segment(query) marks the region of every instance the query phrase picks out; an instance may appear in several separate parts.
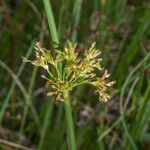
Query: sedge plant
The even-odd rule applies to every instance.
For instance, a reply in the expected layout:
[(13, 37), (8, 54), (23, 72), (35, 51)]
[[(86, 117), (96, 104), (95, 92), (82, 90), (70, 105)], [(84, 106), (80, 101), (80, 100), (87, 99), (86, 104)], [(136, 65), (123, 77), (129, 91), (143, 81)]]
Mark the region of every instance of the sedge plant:
[[(29, 60), (24, 57), (23, 56), (23, 61), (25, 62), (29, 62), (33, 65), (41, 67), (45, 70), (46, 70), (47, 74), (46, 75), (42, 75), (40, 76), (46, 80), (47, 80), (47, 90), (48, 88), (47, 96), (55, 96), (57, 101), (61, 101), (64, 102), (67, 122), (69, 134), (70, 142), (71, 149), (74, 150), (76, 149), (75, 138), (73, 126), (73, 121), (70, 104), (70, 92), (76, 87), (83, 84), (89, 84), (95, 87), (96, 91), (99, 95), (99, 99), (105, 102), (110, 98), (110, 96), (107, 92), (107, 88), (111, 86), (115, 83), (114, 81), (110, 82), (107, 81), (107, 79), (110, 75), (107, 70), (105, 70), (101, 67), (101, 63), (102, 59), (100, 58), (101, 52), (95, 48), (95, 44), (94, 42), (90, 48), (85, 50), (83, 55), (81, 56), (75, 51), (76, 49), (77, 44), (73, 44), (69, 40), (66, 47), (61, 51), (56, 50), (58, 49), (50, 50), (45, 49), (47, 48), (42, 47), (40, 43), (39, 42), (35, 44), (35, 60)], [(60, 62), (63, 65), (62, 76), (59, 71), (59, 66)], [(96, 71), (100, 71), (100, 76), (97, 76)]]

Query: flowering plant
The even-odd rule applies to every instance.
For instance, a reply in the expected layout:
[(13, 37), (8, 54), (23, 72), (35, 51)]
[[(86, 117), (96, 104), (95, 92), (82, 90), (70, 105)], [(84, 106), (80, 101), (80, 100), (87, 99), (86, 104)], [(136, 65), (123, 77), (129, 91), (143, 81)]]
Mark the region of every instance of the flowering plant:
[[(23, 61), (25, 62), (29, 62), (34, 65), (43, 67), (47, 72), (49, 76), (42, 75), (43, 78), (47, 80), (48, 86), (50, 87), (51, 91), (46, 94), (49, 96), (55, 95), (57, 100), (65, 101), (65, 95), (68, 95), (70, 91), (72, 91), (74, 87), (75, 87), (82, 84), (90, 84), (94, 86), (99, 95), (99, 99), (105, 102), (111, 97), (107, 94), (107, 87), (111, 86), (115, 83), (114, 81), (110, 82), (107, 82), (107, 79), (110, 75), (106, 69), (103, 74), (103, 75), (99, 77), (95, 74), (96, 69), (102, 73), (104, 69), (101, 67), (101, 63), (102, 59), (100, 58), (101, 52), (95, 48), (95, 43), (93, 43), (91, 47), (85, 51), (82, 57), (79, 57), (79, 54), (75, 51), (77, 44), (74, 44), (68, 41), (68, 46), (64, 48), (64, 51), (60, 51), (56, 50), (53, 51), (53, 55), (51, 50), (48, 50), (42, 47), (39, 42), (35, 44), (35, 55), (36, 59), (32, 61), (27, 59), (23, 56)], [(60, 72), (59, 65), (60, 63), (63, 64), (63, 68), (62, 72)], [(57, 73), (51, 71), (51, 70), (52, 65), (54, 67)]]

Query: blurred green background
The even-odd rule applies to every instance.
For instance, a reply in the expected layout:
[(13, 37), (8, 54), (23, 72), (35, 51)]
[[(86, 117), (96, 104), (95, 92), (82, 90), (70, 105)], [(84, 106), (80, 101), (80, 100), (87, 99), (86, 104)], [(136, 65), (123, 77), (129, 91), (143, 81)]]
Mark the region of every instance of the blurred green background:
[[(111, 100), (106, 103), (99, 102), (97, 96), (92, 88), (88, 86), (82, 86), (73, 91), (71, 98), (72, 109), (74, 121), (76, 141), (79, 150), (129, 150), (140, 149), (149, 150), (150, 148), (150, 90), (150, 0), (50, 0), (51, 4), (60, 42), (58, 46), (60, 49), (64, 46), (67, 40), (78, 43), (77, 51), (81, 51), (89, 47), (92, 42), (96, 42), (96, 47), (101, 50), (103, 59), (103, 67), (108, 69), (111, 74), (111, 80), (116, 80), (116, 85), (110, 89)], [(21, 57), (25, 56), (31, 59), (34, 45), (38, 40), (47, 48), (52, 49), (53, 42), (49, 30), (46, 13), (44, 8), (43, 1), (32, 0), (0, 0), (0, 95), (0, 146), (2, 150), (26, 149), (53, 150), (65, 150), (69, 149), (68, 138), (64, 108), (62, 102), (53, 102), (50, 97), (46, 97), (45, 90), (45, 82), (40, 76), (43, 71), (31, 65), (23, 63)]]

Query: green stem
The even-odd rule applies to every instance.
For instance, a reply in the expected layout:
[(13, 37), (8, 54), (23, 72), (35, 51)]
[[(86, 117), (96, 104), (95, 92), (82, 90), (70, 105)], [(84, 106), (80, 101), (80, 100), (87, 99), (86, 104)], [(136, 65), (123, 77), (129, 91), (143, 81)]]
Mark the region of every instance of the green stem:
[(37, 150), (39, 150), (43, 149), (43, 143), (44, 143), (47, 132), (48, 127), (49, 127), (51, 115), (52, 115), (52, 111), (54, 103), (54, 99), (48, 100), (47, 98), (46, 105), (46, 110), (43, 122), (43, 125), (40, 138), (40, 141), (39, 141)]
[[(59, 40), (58, 33), (57, 31), (55, 22), (52, 10), (50, 1), (48, 0), (43, 0), (45, 10), (47, 17), (49, 28), (51, 35), (53, 43), (53, 47), (56, 48), (57, 48), (59, 44)], [(58, 62), (59, 74), (62, 74), (62, 65), (63, 64), (59, 63)]]
[(44, 5), (46, 12), (48, 23), (51, 35), (52, 39), (54, 43), (54, 47), (55, 49), (58, 45), (59, 43), (58, 32), (57, 34), (56, 24), (55, 23), (53, 14), (50, 2), (48, 1), (50, 0), (43, 0)]
[(49, 70), (47, 70), (47, 71), (51, 78), (53, 78), (53, 76)]
[(75, 136), (74, 131), (73, 121), (71, 107), (70, 103), (69, 94), (68, 93), (64, 93), (64, 103), (66, 115), (67, 123), (68, 131), (69, 135), (70, 143), (71, 150), (76, 150)]
[[(55, 23), (53, 14), (50, 2), (49, 0), (43, 0), (43, 2), (45, 10), (47, 16), (48, 24), (52, 39), (53, 43), (53, 47), (56, 48), (58, 46), (59, 42), (59, 40), (57, 32), (56, 25)], [(48, 108), (47, 106), (46, 111), (44, 118), (42, 129), (42, 130), (38, 146), (38, 148), (36, 149), (41, 150), (46, 136), (48, 128), (49, 123), (50, 125), (50, 120), (51, 116), (54, 103), (54, 99), (52, 97), (52, 99), (48, 101), (48, 106), (47, 104)], [(59, 68), (60, 72), (62, 72), (61, 65), (62, 64), (59, 64)], [(53, 77), (53, 75), (49, 72), (48, 72), (51, 77)]]

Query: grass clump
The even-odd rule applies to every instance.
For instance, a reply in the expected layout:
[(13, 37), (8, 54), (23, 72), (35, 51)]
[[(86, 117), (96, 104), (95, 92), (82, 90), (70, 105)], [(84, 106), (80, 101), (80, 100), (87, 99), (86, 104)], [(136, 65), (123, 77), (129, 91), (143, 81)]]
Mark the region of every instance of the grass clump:
[[(34, 0), (20, 1), (16, 0), (12, 1), (8, 1), (2, 0), (0, 10), (0, 23), (1, 27), (0, 34), (0, 39), (1, 43), (0, 48), (0, 66), (0, 87), (1, 91), (0, 98), (0, 148), (5, 149), (16, 148), (24, 145), (26, 149), (31, 148), (41, 150), (53, 150), (60, 149), (65, 150), (69, 149), (94, 150), (101, 149), (115, 150), (122, 149), (128, 150), (137, 149), (142, 149), (149, 150), (150, 136), (150, 126), (149, 111), (150, 103), (149, 99), (150, 91), (150, 71), (150, 39), (149, 41), (150, 34), (149, 30), (150, 24), (150, 2), (146, 0), (141, 1), (137, 0), (117, 0), (114, 4), (113, 0), (108, 1), (104, 0), (87, 1), (83, 0), (70, 1), (58, 0), (59, 1), (46, 0), (38, 1)], [(33, 67), (22, 62), (21, 56), (25, 56), (27, 61), (37, 66)], [(35, 45), (35, 60), (28, 60), (33, 49), (33, 45)], [(108, 82), (112, 80), (116, 81), (115, 90), (109, 86), (114, 82)], [(100, 47), (101, 51), (95, 49), (95, 44), (91, 44), (94, 40), (96, 43), (96, 47)], [(47, 83), (47, 91), (48, 97), (45, 93), (45, 80)], [(111, 75), (110, 78), (108, 71), (101, 67), (108, 68)], [(72, 39), (65, 46), (66, 39)], [(50, 47), (50, 51), (41, 46)], [(41, 42), (36, 44), (33, 40)], [(42, 74), (43, 80), (38, 74)], [(44, 67), (41, 70), (38, 66)], [(97, 94), (93, 93), (94, 88)], [(87, 45), (92, 45), (88, 49)], [(77, 45), (72, 43), (79, 43)], [(98, 101), (98, 94), (100, 101)]]

